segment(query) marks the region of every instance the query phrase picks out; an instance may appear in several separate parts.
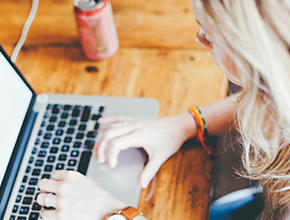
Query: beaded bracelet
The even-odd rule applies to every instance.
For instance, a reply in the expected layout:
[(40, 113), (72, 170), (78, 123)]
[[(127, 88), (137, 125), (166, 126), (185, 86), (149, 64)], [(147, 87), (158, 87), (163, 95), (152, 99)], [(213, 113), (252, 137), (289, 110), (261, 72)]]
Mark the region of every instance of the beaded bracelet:
[(199, 107), (191, 106), (188, 110), (189, 112), (193, 117), (196, 123), (197, 129), (197, 138), (200, 142), (205, 150), (207, 151), (209, 155), (211, 155), (215, 157), (220, 157), (214, 153), (206, 146), (205, 141), (205, 137), (208, 133), (207, 126), (205, 122), (204, 117)]

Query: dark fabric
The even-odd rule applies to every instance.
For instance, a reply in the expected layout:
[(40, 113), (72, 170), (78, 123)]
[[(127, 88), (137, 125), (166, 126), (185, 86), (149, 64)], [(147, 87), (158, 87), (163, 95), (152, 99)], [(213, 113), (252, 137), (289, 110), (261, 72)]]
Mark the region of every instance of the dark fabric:
[(211, 207), (210, 218), (210, 220), (254, 220), (259, 219), (259, 215), (260, 215), (263, 209), (263, 196), (260, 192), (259, 194), (254, 194), (246, 199), (238, 200), (234, 202), (220, 205), (216, 205), (213, 203)]

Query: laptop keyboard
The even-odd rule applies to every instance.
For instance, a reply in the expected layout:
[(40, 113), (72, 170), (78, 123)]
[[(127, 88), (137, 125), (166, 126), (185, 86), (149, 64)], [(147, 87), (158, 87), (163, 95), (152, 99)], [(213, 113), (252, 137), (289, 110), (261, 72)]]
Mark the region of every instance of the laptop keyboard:
[[(40, 213), (43, 208), (36, 203), (37, 196), (40, 192), (37, 185), (40, 179), (46, 178), (51, 179), (51, 173), (57, 170), (75, 170), (85, 175), (87, 170), (90, 159), (97, 135), (97, 131), (99, 127), (98, 121), (105, 109), (104, 106), (93, 107), (91, 106), (48, 104), (32, 151), (18, 193), (10, 218), (10, 220), (35, 220), (40, 219)], [(49, 209), (47, 206), (43, 209)], [(88, 129), (93, 127), (93, 129)]]

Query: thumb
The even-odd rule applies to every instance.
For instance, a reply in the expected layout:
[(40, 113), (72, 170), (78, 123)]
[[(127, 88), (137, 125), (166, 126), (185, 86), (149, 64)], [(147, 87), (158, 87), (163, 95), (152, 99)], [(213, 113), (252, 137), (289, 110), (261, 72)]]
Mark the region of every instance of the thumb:
[(154, 157), (150, 159), (149, 160), (142, 172), (140, 176), (140, 181), (142, 188), (147, 188), (149, 184), (160, 168), (164, 161), (157, 157)]

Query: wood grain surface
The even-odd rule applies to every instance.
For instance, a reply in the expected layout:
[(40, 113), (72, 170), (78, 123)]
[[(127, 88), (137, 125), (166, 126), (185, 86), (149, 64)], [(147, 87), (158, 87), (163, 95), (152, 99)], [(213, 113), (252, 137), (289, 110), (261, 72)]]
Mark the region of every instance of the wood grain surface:
[[(173, 115), (185, 110), (191, 105), (204, 105), (225, 97), (227, 89), (227, 81), (221, 70), (217, 67), (212, 59), (209, 51), (201, 48), (195, 41), (195, 36), (198, 29), (191, 6), (191, 0), (125, 0), (112, 0), (113, 9), (121, 47), (115, 56), (110, 59), (99, 62), (93, 62), (86, 59), (81, 50), (73, 13), (73, 0), (40, 0), (39, 9), (30, 31), (26, 42), (18, 57), (16, 64), (37, 93), (65, 93), (99, 95), (137, 97), (152, 97), (158, 99), (160, 103), (160, 117)], [(209, 208), (209, 194), (213, 161), (209, 160), (208, 155), (196, 141), (188, 141), (181, 150), (164, 164), (148, 188), (142, 191), (139, 207), (150, 220), (176, 220), (185, 219), (204, 220), (208, 218)], [(13, 48), (19, 37), (23, 25), (30, 9), (31, 1), (23, 0), (0, 0), (0, 42), (7, 52), (11, 55)], [(216, 140), (214, 137), (210, 142), (211, 147), (216, 147)]]

